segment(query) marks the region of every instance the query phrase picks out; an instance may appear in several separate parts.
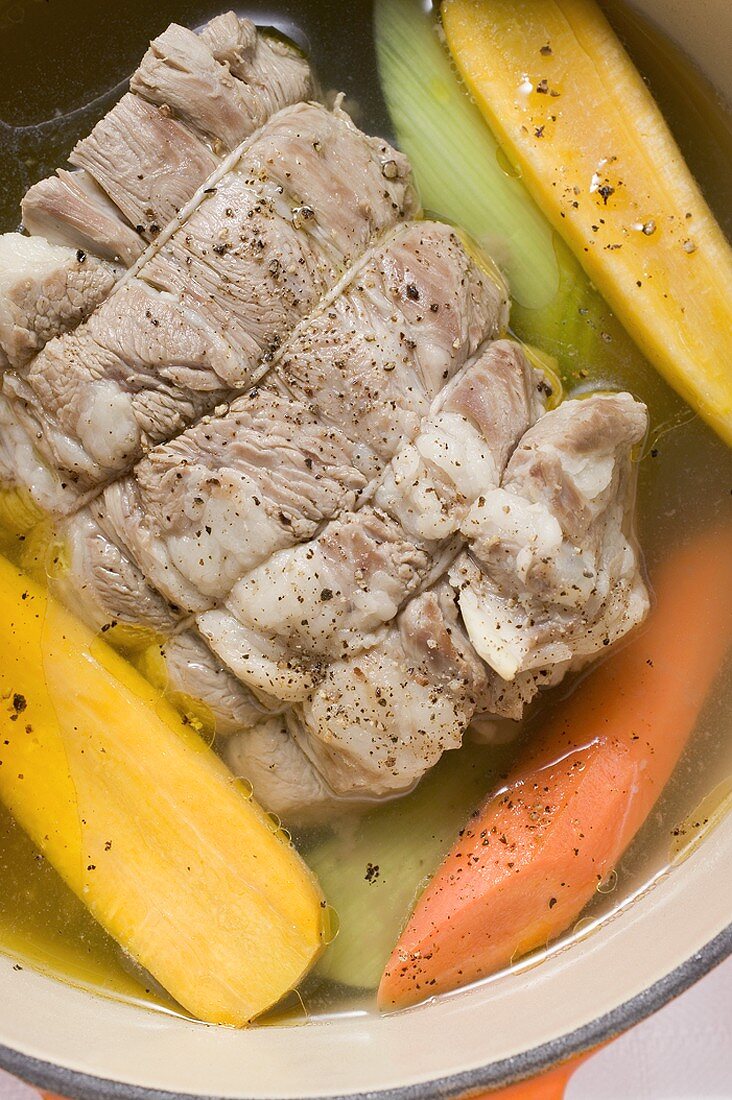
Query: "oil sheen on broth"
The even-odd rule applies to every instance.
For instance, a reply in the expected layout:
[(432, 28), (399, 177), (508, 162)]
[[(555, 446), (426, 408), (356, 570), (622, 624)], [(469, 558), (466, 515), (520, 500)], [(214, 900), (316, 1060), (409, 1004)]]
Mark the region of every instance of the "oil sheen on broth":
[[(0, 229), (17, 228), (19, 200), (25, 188), (63, 162), (70, 148), (114, 102), (149, 38), (173, 19), (195, 27), (222, 8), (210, 0), (168, 0), (152, 6), (133, 0), (102, 10), (90, 0), (69, 0), (50, 6), (30, 2), (0, 5), (0, 58), (3, 76), (0, 92)], [(0, 806), (0, 948), (16, 960), (97, 991), (176, 1012), (174, 1004), (114, 945)], [(729, 717), (732, 706), (732, 671), (728, 667), (701, 717), (697, 731), (656, 811), (575, 929), (578, 934), (617, 908), (667, 869), (671, 860), (693, 845), (696, 832), (729, 804), (732, 757)], [(732, 459), (728, 450), (675, 398), (664, 394), (659, 406), (673, 410), (663, 423), (655, 423), (640, 463), (638, 533), (651, 582), (665, 548), (701, 526), (732, 517)], [(607, 11), (650, 85), (708, 199), (728, 235), (732, 234), (732, 207), (729, 168), (732, 158), (732, 119), (710, 89), (672, 45), (616, 0), (612, 0)], [(357, 5), (346, 43), (341, 36), (336, 0), (317, 0), (308, 4), (285, 0), (274, 7), (250, 5), (247, 10), (258, 23), (275, 24), (309, 50), (324, 87), (344, 89), (359, 125), (390, 137), (388, 120), (378, 87), (368, 4)], [(271, 1017), (274, 1023), (372, 1007), (373, 994), (353, 992), (316, 974)], [(468, 786), (479, 774), (487, 791), (510, 763), (513, 748), (472, 746), (450, 765)], [(409, 797), (385, 808), (393, 828), (410, 828)], [(389, 884), (383, 884), (369, 905), (369, 919), (379, 921), (378, 906), (389, 904)], [(304, 856), (328, 831), (294, 837)], [(357, 842), (360, 822), (347, 819), (335, 826)], [(87, 45), (82, 66), (77, 62), (80, 28)], [(31, 79), (42, 68), (48, 79)]]

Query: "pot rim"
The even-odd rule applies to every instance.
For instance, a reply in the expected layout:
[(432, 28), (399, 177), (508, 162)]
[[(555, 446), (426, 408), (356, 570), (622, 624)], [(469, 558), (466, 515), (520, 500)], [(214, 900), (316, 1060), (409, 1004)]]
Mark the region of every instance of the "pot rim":
[[(573, 1031), (539, 1046), (482, 1067), (426, 1082), (390, 1089), (321, 1097), (316, 1100), (449, 1100), (469, 1094), (494, 1091), (535, 1076), (577, 1056), (593, 1050), (645, 1020), (700, 980), (732, 954), (732, 922), (725, 929), (692, 956), (650, 987), (598, 1018)], [(0, 1044), (0, 1066), (32, 1086), (53, 1091), (77, 1100), (221, 1100), (217, 1097), (169, 1091), (124, 1083), (85, 1073), (38, 1059)]]

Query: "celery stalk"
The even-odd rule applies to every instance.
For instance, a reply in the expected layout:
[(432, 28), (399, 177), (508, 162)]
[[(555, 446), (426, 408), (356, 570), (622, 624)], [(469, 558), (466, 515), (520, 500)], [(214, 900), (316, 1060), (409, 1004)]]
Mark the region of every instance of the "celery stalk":
[(588, 279), (579, 263), (540, 211), (459, 80), (441, 37), (441, 28), (420, 0), (376, 0), (374, 10), (376, 47), (382, 88), (398, 142), (411, 160), (425, 209), (435, 216), (460, 225), (497, 261), (509, 280), (513, 301), (511, 326), (516, 336), (553, 360), (568, 393), (609, 388), (627, 388), (649, 404), (655, 423), (677, 416), (683, 404), (657, 376)]

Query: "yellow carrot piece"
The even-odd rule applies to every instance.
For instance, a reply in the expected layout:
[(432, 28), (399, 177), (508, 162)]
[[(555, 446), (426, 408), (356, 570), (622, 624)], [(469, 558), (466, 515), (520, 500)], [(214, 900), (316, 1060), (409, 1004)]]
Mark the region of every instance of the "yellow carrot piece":
[(524, 183), (560, 235), (565, 239), (631, 335), (660, 372), (727, 442), (732, 444), (732, 250), (704, 200), (653, 98), (594, 0), (444, 0), (441, 15), (448, 44), (459, 71), (510, 160), (519, 165)]
[(243, 1025), (273, 1004), (298, 983), (322, 950), (324, 929), (324, 900), (313, 876), (273, 821), (256, 805), (219, 760), (134, 669), (29, 578), (0, 557), (0, 797), (37, 846), (104, 928), (192, 1014), (208, 1022)]

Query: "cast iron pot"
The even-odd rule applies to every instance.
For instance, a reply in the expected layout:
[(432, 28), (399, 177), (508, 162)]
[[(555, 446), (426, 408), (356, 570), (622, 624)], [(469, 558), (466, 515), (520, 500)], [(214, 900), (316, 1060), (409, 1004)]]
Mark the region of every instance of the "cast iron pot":
[[(76, 1098), (130, 1097), (148, 1100), (166, 1095), (258, 1099), (356, 1097), (372, 1100), (415, 1100), (489, 1091), (529, 1076), (602, 1043), (657, 1010), (732, 953), (732, 815), (728, 817), (692, 855), (597, 928), (504, 976), (393, 1016), (357, 1013), (314, 1024), (237, 1031), (209, 1026), (94, 995), (29, 969), (14, 970), (13, 960), (0, 955), (0, 1065), (32, 1083)], [(107, 66), (106, 87), (124, 79), (144, 51), (148, 39), (174, 19), (193, 26), (230, 5), (223, 0), (167, 0), (149, 5), (133, 0), (107, 4), (94, 0), (17, 0), (11, 4), (0, 2), (0, 49), (21, 49), (26, 88), (9, 81), (5, 64), (0, 75), (0, 103), (21, 95), (29, 117), (47, 118), (56, 103), (76, 103), (98, 93), (101, 61)], [(327, 50), (341, 87), (351, 91), (354, 62), (372, 64), (368, 14), (362, 4), (319, 3), (315, 21), (306, 0), (263, 1), (239, 8), (263, 23), (309, 26), (316, 61)], [(732, 34), (732, 4), (727, 0), (634, 0), (634, 5), (669, 34), (732, 102), (732, 75), (728, 55)], [(70, 140), (63, 121), (38, 163), (48, 171), (63, 160)], [(18, 179), (19, 192), (41, 173), (36, 164), (28, 180)], [(377, 102), (366, 105), (372, 119), (382, 110)], [(355, 18), (346, 31), (342, 17)]]

